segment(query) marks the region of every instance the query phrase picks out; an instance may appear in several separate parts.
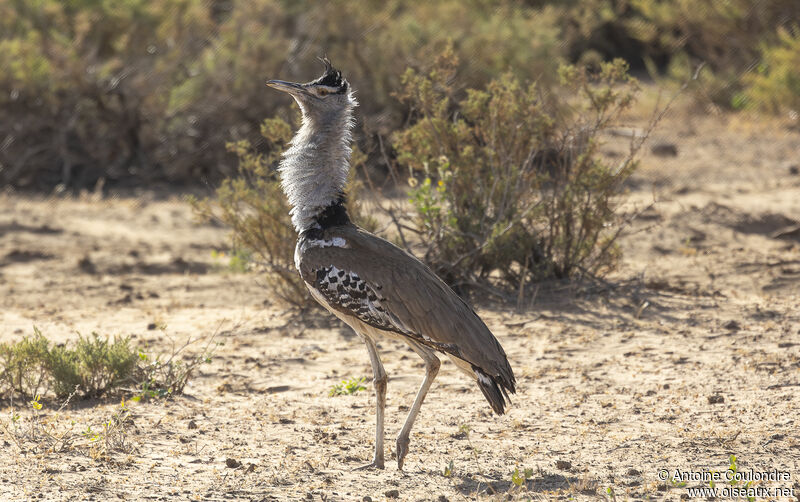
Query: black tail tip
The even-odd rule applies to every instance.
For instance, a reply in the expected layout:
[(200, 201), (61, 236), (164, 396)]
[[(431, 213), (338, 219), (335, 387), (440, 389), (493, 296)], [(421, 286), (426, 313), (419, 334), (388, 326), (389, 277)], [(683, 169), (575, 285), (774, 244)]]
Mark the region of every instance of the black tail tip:
[(472, 367), (477, 377), (477, 382), (479, 387), (495, 413), (499, 415), (504, 415), (506, 404), (511, 404), (507, 390), (512, 393), (516, 393), (513, 384), (499, 381), (497, 377), (493, 377), (487, 374), (479, 368)]

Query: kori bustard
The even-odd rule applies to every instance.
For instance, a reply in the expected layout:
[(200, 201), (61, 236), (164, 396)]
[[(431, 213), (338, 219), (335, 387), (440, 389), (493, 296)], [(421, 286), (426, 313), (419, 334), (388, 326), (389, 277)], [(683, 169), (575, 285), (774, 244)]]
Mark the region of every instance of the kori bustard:
[(425, 362), (425, 377), (396, 441), (396, 460), (401, 470), (408, 450), (410, 432), (425, 397), (440, 367), (436, 352), (443, 353), (474, 380), (496, 414), (504, 414), (508, 392), (515, 393), (515, 377), (502, 347), (477, 314), (426, 266), (406, 251), (352, 224), (345, 207), (345, 186), (348, 178), (353, 111), (357, 104), (349, 84), (325, 58), (326, 72), (316, 80), (302, 84), (270, 79), (267, 85), (292, 95), (302, 111), (302, 123), (279, 164), (281, 184), (291, 206), (292, 223), (299, 235), (295, 253), (295, 264), (311, 294), (320, 304), (351, 327), (365, 341), (373, 371), (377, 403), (375, 450), (372, 462), (363, 467), (384, 468), (384, 414), (388, 379), (377, 350), (376, 341), (383, 337), (398, 339), (407, 343)]

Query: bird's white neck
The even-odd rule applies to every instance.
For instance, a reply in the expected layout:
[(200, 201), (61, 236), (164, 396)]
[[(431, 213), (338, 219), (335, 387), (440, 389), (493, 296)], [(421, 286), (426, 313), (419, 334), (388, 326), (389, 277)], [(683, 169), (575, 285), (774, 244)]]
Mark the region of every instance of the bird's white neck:
[(344, 109), (325, 115), (312, 115), (303, 109), (302, 125), (290, 143), (290, 148), (284, 153), (279, 169), (281, 184), (291, 206), (292, 223), (299, 234), (315, 226), (318, 215), (326, 208), (341, 198), (346, 186), (350, 164), (351, 146), (353, 121), (352, 114), (353, 107), (349, 106)]

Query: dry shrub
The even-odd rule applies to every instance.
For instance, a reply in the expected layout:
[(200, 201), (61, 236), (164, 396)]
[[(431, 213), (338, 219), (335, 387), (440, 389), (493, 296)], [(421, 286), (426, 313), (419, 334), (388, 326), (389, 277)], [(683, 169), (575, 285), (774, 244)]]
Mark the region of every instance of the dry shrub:
[(249, 140), (258, 150), (259, 123), (287, 106), (266, 97), (265, 78), (273, 77), (304, 79), (318, 70), (314, 56), (329, 55), (359, 89), (363, 113), (376, 128), (386, 133), (400, 125), (402, 111), (390, 94), (405, 66), (424, 63), (451, 36), (476, 57), (464, 67), (478, 80), (511, 64), (540, 75), (553, 68), (551, 55), (557, 46), (554, 9), (540, 12), (509, 3), (498, 8), (487, 4), (465, 10), (459, 1), (412, 5), (332, 1), (287, 3), (276, 0), (233, 1), (169, 0), (107, 2), (46, 0), (34, 3), (14, 0), (0, 4), (0, 100), (5, 120), (0, 123), (0, 184), (46, 189), (59, 185), (68, 188), (90, 187), (104, 178), (109, 186), (163, 182), (215, 182), (236, 172), (236, 160), (224, 151), (227, 141)]
[[(424, 245), (424, 260), (441, 276), (455, 286), (486, 283), (494, 279), (515, 287), (527, 281), (554, 277), (566, 278), (585, 273), (602, 274), (615, 266), (619, 253), (615, 241), (624, 222), (614, 208), (623, 184), (636, 167), (634, 147), (620, 163), (605, 161), (598, 153), (600, 135), (631, 105), (638, 87), (623, 61), (604, 63), (596, 74), (569, 65), (560, 69), (561, 87), (547, 94), (538, 84), (524, 85), (509, 73), (489, 83), (485, 89), (470, 89), (457, 101), (452, 84), (457, 63), (453, 52), (445, 52), (434, 69), (424, 75), (410, 69), (404, 76), (400, 97), (414, 109), (414, 124), (395, 136), (398, 163), (412, 172), (411, 202), (415, 212), (415, 229)], [(413, 173), (422, 171), (421, 182)]]
[(249, 255), (265, 268), (267, 281), (277, 296), (293, 304), (303, 304), (306, 300), (307, 293), (293, 265), (293, 258), (296, 236), (290, 220), (288, 203), (281, 190), (280, 183), (274, 170), (280, 158), (280, 153), (293, 134), (290, 125), (280, 118), (265, 120), (262, 126), (262, 134), (267, 142), (265, 154), (255, 152), (247, 140), (227, 144), (229, 151), (235, 153), (239, 159), (238, 176), (225, 179), (216, 191), (216, 198), (199, 200), (192, 197), (190, 201), (196, 214), (203, 220), (216, 219), (231, 228), (231, 244), (235, 255)]
[(56, 454), (72, 451), (85, 451), (92, 459), (110, 461), (115, 453), (129, 454), (137, 450), (136, 446), (129, 440), (128, 433), (134, 424), (132, 413), (123, 399), (119, 405), (119, 408), (100, 424), (96, 424), (97, 430), (92, 429), (92, 425), (88, 425), (84, 429), (68, 416), (62, 415), (63, 410), (70, 404), (71, 394), (54, 411), (44, 410), (39, 395), (24, 405), (17, 409), (12, 401), (8, 421), (0, 416), (0, 429), (14, 444), (20, 454)]
[[(538, 84), (525, 85), (508, 73), (482, 89), (467, 89), (459, 100), (453, 83), (458, 61), (453, 50), (445, 50), (429, 73), (407, 70), (398, 97), (412, 112), (410, 126), (395, 135), (393, 145), (398, 165), (409, 170), (414, 185), (409, 193), (414, 214), (412, 223), (391, 214), (401, 245), (421, 241), (423, 259), (444, 279), (456, 286), (498, 282), (514, 288), (532, 280), (573, 277), (584, 274), (601, 275), (612, 269), (620, 256), (616, 241), (626, 221), (615, 209), (623, 184), (637, 166), (634, 157), (642, 138), (637, 139), (627, 156), (614, 165), (599, 156), (599, 138), (633, 102), (638, 86), (622, 61), (602, 64), (597, 74), (568, 65), (559, 70), (560, 85), (548, 91)], [(252, 264), (261, 268), (273, 293), (293, 305), (310, 305), (308, 294), (293, 265), (295, 235), (289, 217), (289, 209), (276, 175), (276, 166), (294, 128), (278, 118), (265, 121), (262, 127), (264, 153), (256, 152), (247, 141), (228, 145), (239, 157), (239, 176), (224, 180), (214, 199), (191, 200), (197, 214), (204, 219), (215, 218), (231, 228), (233, 255), (252, 257)], [(350, 183), (350, 211), (355, 222), (370, 229), (374, 228), (356, 205), (358, 183)], [(355, 150), (352, 163), (355, 168), (363, 167), (364, 155)], [(420, 236), (415, 241), (404, 237), (409, 228)]]

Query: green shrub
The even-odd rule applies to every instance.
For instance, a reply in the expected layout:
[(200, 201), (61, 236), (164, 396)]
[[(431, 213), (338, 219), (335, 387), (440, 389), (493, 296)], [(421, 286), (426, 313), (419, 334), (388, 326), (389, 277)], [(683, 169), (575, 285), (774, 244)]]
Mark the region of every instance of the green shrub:
[(111, 343), (108, 338), (102, 339), (94, 332), (91, 337), (80, 336), (74, 348), (69, 349), (64, 346), (53, 347), (48, 356), (48, 361), (53, 380), (53, 390), (58, 397), (67, 397), (77, 389), (81, 394), (88, 397), (99, 397), (124, 384), (131, 384), (134, 369), (138, 358), (136, 352), (129, 347), (129, 338), (115, 337)]
[(50, 376), (49, 371), (49, 342), (38, 329), (34, 327), (34, 335), (30, 337), (24, 337), (21, 341), (12, 344), (6, 343), (0, 344), (0, 393), (15, 393), (32, 398), (48, 389)]
[(188, 363), (178, 360), (177, 356), (181, 349), (175, 350), (165, 361), (158, 357), (152, 359), (131, 347), (129, 337), (103, 338), (94, 333), (89, 337), (80, 336), (73, 345), (52, 345), (35, 326), (34, 335), (13, 343), (0, 343), (0, 395), (16, 395), (38, 401), (38, 396), (51, 392), (60, 399), (75, 395), (83, 397), (101, 397), (110, 393), (135, 392), (137, 397), (163, 396), (181, 393), (193, 370), (200, 364), (209, 361), (208, 350)]
[(542, 97), (542, 90), (535, 84), (525, 86), (509, 73), (492, 82), (484, 89), (468, 89), (464, 98), (454, 101), (453, 73), (457, 65), (453, 52), (445, 52), (434, 70), (425, 75), (409, 70), (404, 77), (401, 98), (417, 111), (415, 124), (397, 134), (394, 141), (400, 165), (424, 173), (422, 182), (411, 190), (411, 202), (416, 213), (416, 227), (425, 246), (424, 258), (446, 281), (456, 285), (484, 282), (495, 276), (509, 286), (550, 277), (568, 277), (581, 273), (601, 274), (613, 267), (619, 254), (614, 242), (621, 224), (614, 203), (623, 183), (635, 169), (634, 151), (619, 164), (610, 164), (598, 155), (599, 137), (633, 101), (638, 83), (627, 75), (625, 62), (604, 63), (596, 75), (569, 65), (560, 69), (563, 91)]
[(289, 109), (285, 100), (272, 99), (263, 85), (266, 78), (305, 79), (319, 71), (313, 56), (328, 54), (359, 91), (360, 117), (369, 136), (388, 135), (404, 126), (407, 109), (392, 96), (406, 67), (426, 74), (431, 60), (451, 41), (457, 55), (460, 86), (481, 89), (508, 70), (521, 81), (535, 80), (544, 89), (557, 83), (556, 67), (565, 60), (598, 68), (601, 61), (621, 56), (639, 68), (649, 61), (657, 72), (679, 73), (681, 82), (703, 60), (708, 67), (701, 76), (703, 95), (726, 107), (746, 86), (740, 75), (759, 59), (761, 46), (780, 43), (774, 30), (800, 18), (800, 3), (795, 0), (763, 0), (756, 6), (749, 0), (676, 0), (496, 1), (381, 2), (249, 0), (123, 0), (115, 2), (88, 0), (7, 0), (0, 3), (0, 133), (0, 184), (47, 189), (93, 187), (103, 177), (109, 186), (166, 182), (213, 183), (236, 173), (236, 159), (223, 148), (227, 141), (248, 140), (259, 152), (259, 125), (264, 118)]
[(766, 45), (762, 47), (763, 59), (754, 72), (745, 75), (745, 81), (749, 86), (745, 94), (749, 105), (773, 113), (794, 113), (795, 121), (800, 113), (800, 26), (796, 26), (794, 30), (779, 30), (780, 43), (775, 45)]

